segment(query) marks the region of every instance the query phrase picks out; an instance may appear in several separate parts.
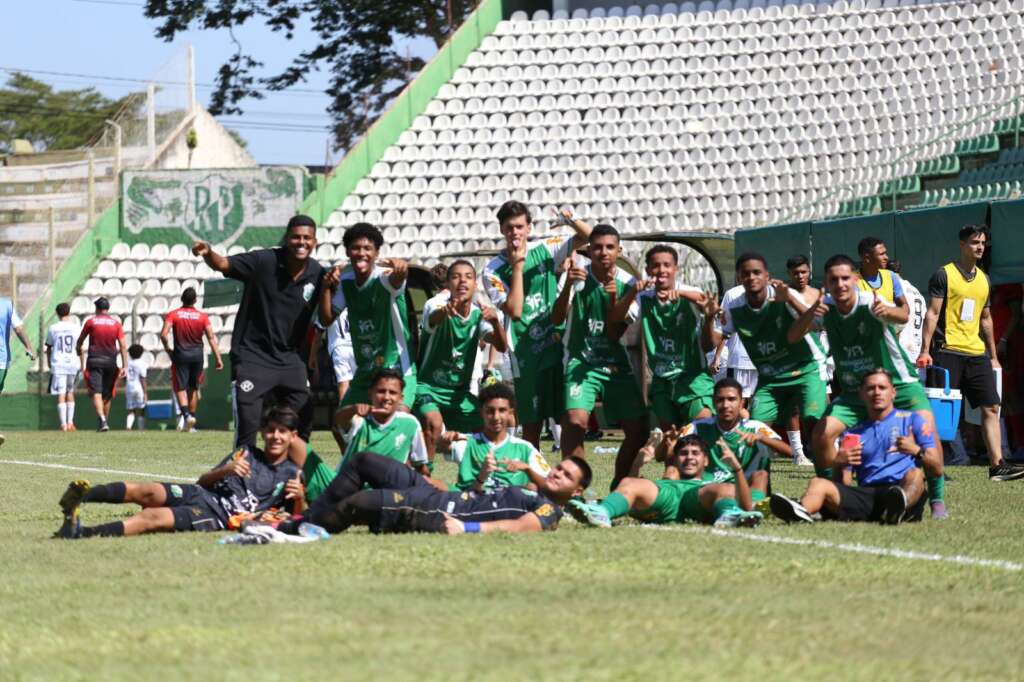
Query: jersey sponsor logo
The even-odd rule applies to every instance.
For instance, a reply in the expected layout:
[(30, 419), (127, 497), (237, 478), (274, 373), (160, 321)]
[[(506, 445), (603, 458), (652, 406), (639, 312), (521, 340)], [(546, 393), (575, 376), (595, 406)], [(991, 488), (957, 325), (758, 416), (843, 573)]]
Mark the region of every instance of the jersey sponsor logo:
[(405, 442), (406, 438), (405, 434), (396, 434), (394, 441), (394, 447), (401, 447), (404, 442)]
[(570, 385), (569, 393), (570, 397), (574, 398), (578, 398), (582, 396), (582, 385), (577, 384)]
[(541, 324), (531, 324), (528, 332), (531, 339), (537, 341), (544, 339), (548, 335), (548, 331), (545, 325)]
[(394, 503), (399, 503), (403, 501), (404, 497), (401, 493), (397, 492), (393, 492), (392, 494)]
[(278, 482), (275, 487), (272, 493), (272, 497), (277, 497), (282, 491), (284, 487), (284, 482)]
[(183, 496), (183, 492), (182, 487), (176, 484), (169, 485), (169, 491), (173, 497), (177, 498), (181, 498)]
[(843, 346), (844, 353), (848, 359), (864, 357), (865, 351), (863, 347), (858, 345)]
[(537, 292), (524, 297), (524, 308), (526, 312), (531, 312), (539, 308), (543, 303), (543, 293)]
[(252, 391), (254, 389), (254, 385), (252, 381), (248, 380), (244, 380), (238, 384), (238, 388), (243, 392), (247, 393)]
[(357, 325), (358, 327), (358, 332), (361, 334), (367, 334), (375, 332), (375, 326), (373, 320), (359, 320)]
[(670, 339), (662, 338), (660, 342), (663, 352), (670, 353), (675, 352), (675, 343), (674, 339)]
[(775, 342), (771, 341), (759, 341), (756, 345), (758, 350), (761, 355), (766, 356), (774, 354), (777, 350), (777, 346)]
[(308, 283), (303, 286), (302, 295), (304, 301), (309, 302), (311, 299), (316, 286), (312, 283)]
[(552, 515), (554, 511), (552, 505), (545, 503), (536, 509), (534, 513), (540, 517), (547, 517)]

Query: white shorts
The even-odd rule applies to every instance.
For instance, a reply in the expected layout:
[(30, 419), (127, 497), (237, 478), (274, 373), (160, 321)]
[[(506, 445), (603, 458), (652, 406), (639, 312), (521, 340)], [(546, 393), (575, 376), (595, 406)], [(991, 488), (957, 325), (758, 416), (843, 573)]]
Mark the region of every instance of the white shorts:
[(752, 397), (757, 388), (758, 380), (758, 373), (756, 369), (749, 369), (729, 368), (728, 373), (732, 375), (742, 386), (742, 397), (747, 398)]
[(144, 409), (146, 405), (144, 394), (140, 392), (126, 391), (126, 408), (129, 410), (140, 409)]
[(50, 390), (50, 395), (60, 395), (73, 392), (78, 382), (78, 371), (71, 373), (51, 373)]
[(356, 368), (354, 353), (351, 346), (337, 346), (332, 350), (331, 355), (336, 382), (338, 383), (351, 381), (354, 376)]

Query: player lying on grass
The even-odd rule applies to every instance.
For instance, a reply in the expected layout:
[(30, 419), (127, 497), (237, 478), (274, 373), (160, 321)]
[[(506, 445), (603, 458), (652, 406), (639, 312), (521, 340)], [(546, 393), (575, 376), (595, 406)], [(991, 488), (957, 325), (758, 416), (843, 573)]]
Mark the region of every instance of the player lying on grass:
[[(301, 509), (305, 504), (299, 468), (287, 458), (292, 440), (298, 439), (299, 416), (292, 408), (276, 407), (264, 414), (261, 425), (265, 448), (240, 449), (198, 479), (196, 484), (149, 482), (117, 482), (94, 486), (82, 480), (72, 482), (60, 500), (65, 521), (54, 537), (73, 539), (100, 536), (129, 536), (155, 532), (180, 531), (213, 531), (226, 529), (231, 515), (260, 512), (286, 505)], [(143, 510), (126, 519), (89, 527), (80, 526), (80, 507), (82, 503), (138, 504)]]
[[(754, 510), (750, 487), (742, 473), (742, 465), (722, 438), (717, 443), (724, 463), (731, 471), (735, 484), (716, 482), (715, 477), (706, 471), (709, 459), (709, 448), (699, 437), (693, 435), (680, 438), (677, 443), (668, 443), (673, 453), (665, 469), (676, 469), (674, 473), (656, 481), (630, 476), (621, 480), (614, 491), (599, 503), (587, 503), (578, 499), (570, 500), (567, 507), (570, 514), (582, 523), (598, 527), (611, 527), (613, 520), (628, 514), (645, 523), (662, 524), (676, 522), (693, 521), (718, 527), (757, 526), (762, 519), (762, 514)], [(663, 443), (669, 442), (669, 433)]]
[(390, 458), (404, 464), (408, 463), (422, 473), (427, 474), (429, 461), (422, 431), (418, 420), (410, 414), (402, 410), (405, 379), (397, 369), (378, 369), (369, 380), (370, 404), (358, 403), (342, 406), (335, 415), (335, 437), (344, 454), (341, 465), (353, 452), (370, 451)]
[[(708, 446), (709, 460), (707, 471), (719, 482), (734, 482), (733, 468), (726, 456), (726, 450), (737, 459), (751, 488), (755, 504), (766, 497), (770, 489), (770, 463), (773, 455), (791, 458), (792, 450), (772, 428), (762, 422), (742, 416), (742, 385), (734, 378), (726, 377), (715, 384), (713, 397), (716, 415), (690, 423), (681, 430), (680, 436), (696, 435)], [(660, 447), (656, 452), (656, 458), (660, 455), (659, 461), (663, 461), (669, 450)]]
[(508, 350), (505, 332), (495, 308), (481, 305), (476, 299), (476, 270), (469, 261), (457, 260), (447, 268), (444, 291), (427, 301), (423, 309), (421, 348), (418, 360), (418, 381), (413, 412), (421, 419), (429, 458), (433, 462), (437, 440), (446, 429), (468, 433), (479, 430), (481, 425), (480, 404), (470, 391), (481, 341), (491, 344), (501, 354)]
[[(773, 494), (770, 501), (772, 514), (788, 522), (811, 522), (819, 518), (847, 521), (873, 521), (894, 525), (905, 521), (920, 521), (923, 513), (925, 480), (920, 464), (923, 458), (936, 456), (936, 440), (930, 424), (917, 413), (896, 409), (894, 405), (897, 390), (887, 369), (874, 368), (862, 377), (860, 393), (867, 408), (867, 419), (844, 433), (841, 446), (834, 460), (832, 479), (813, 478), (800, 502), (779, 494)], [(855, 474), (858, 486), (851, 485)]]
[(439, 450), (450, 453), (451, 458), (460, 465), (455, 487), (461, 490), (472, 490), (476, 492), (491, 492), (501, 487), (522, 486), (537, 489), (550, 471), (550, 466), (541, 453), (530, 443), (511, 434), (510, 429), (514, 426), (516, 403), (514, 390), (507, 384), (499, 382), (485, 387), (479, 393), (480, 410), (483, 426), (479, 432), (467, 435), (452, 431), (446, 432), (439, 441)]
[[(830, 404), (814, 430), (813, 443), (816, 460), (820, 466), (831, 467), (836, 451), (835, 442), (841, 433), (866, 419), (867, 409), (860, 393), (862, 374), (876, 367), (887, 369), (894, 381), (895, 407), (900, 410), (914, 411), (934, 433), (935, 423), (930, 404), (913, 362), (901, 346), (895, 325), (907, 323), (906, 305), (898, 308), (880, 296), (877, 291), (866, 292), (859, 287), (852, 259), (840, 254), (830, 257), (825, 264), (825, 281), (828, 292), (823, 312), (817, 300), (793, 324), (789, 333), (789, 340), (795, 343), (809, 332), (817, 314), (824, 312), (818, 319), (822, 320), (836, 364), (836, 376), (841, 389), (839, 397)], [(933, 516), (945, 517), (943, 464), (941, 446), (938, 442), (933, 455), (925, 458), (923, 465), (926, 475)]]
[(303, 516), (281, 524), (279, 530), (295, 534), (302, 522), (311, 522), (331, 533), (339, 533), (354, 525), (365, 525), (374, 533), (423, 532), (440, 532), (449, 534), (503, 532), (531, 532), (555, 529), (563, 513), (562, 506), (589, 486), (592, 475), (589, 465), (581, 458), (569, 457), (551, 470), (535, 492), (518, 486), (504, 487), (490, 493), (461, 492), (440, 490), (430, 479), (391, 459), (369, 452), (358, 452), (346, 459), (332, 483)]

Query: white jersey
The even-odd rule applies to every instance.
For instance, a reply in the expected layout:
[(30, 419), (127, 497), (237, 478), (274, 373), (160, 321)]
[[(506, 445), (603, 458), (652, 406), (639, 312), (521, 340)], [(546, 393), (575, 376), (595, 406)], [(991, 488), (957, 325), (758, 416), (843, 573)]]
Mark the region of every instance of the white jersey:
[[(752, 362), (738, 334), (733, 334), (728, 337), (726, 348), (728, 352), (726, 363), (726, 367), (730, 369), (747, 369), (756, 370), (756, 366)], [(726, 310), (731, 307), (734, 302), (745, 296), (745, 289), (741, 286), (735, 286), (727, 291), (724, 296), (721, 305), (722, 310)]]
[(73, 374), (80, 370), (80, 360), (75, 350), (75, 346), (81, 330), (81, 326), (72, 320), (61, 320), (48, 327), (45, 344), (50, 347), (50, 354), (49, 358), (51, 370), (54, 374)]
[(134, 395), (143, 395), (143, 390), (142, 381), (146, 378), (148, 370), (148, 364), (140, 358), (138, 359), (130, 359), (126, 371), (126, 384), (125, 389), (127, 393)]
[(336, 348), (344, 348), (351, 352), (352, 347), (347, 308), (341, 312), (336, 320), (327, 328), (327, 349), (329, 354), (333, 355)]
[(902, 279), (901, 282), (905, 299), (909, 307), (909, 316), (908, 323), (899, 330), (899, 342), (906, 352), (911, 361), (915, 361), (921, 353), (923, 325), (927, 307), (927, 301), (918, 289), (906, 279)]

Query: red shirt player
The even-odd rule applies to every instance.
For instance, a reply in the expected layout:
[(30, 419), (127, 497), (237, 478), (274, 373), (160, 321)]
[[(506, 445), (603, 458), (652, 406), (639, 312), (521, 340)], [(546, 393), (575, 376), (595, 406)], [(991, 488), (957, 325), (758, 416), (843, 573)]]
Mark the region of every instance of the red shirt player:
[[(219, 370), (224, 367), (212, 328), (207, 314), (195, 308), (197, 296), (195, 289), (188, 286), (181, 295), (182, 307), (167, 313), (161, 333), (161, 341), (172, 362), (172, 385), (180, 411), (178, 430), (193, 430), (196, 422), (195, 413), (197, 405), (198, 387), (202, 380), (204, 359), (204, 337), (208, 340), (215, 359), (215, 367)], [(172, 348), (170, 338), (172, 331), (174, 343)]]
[[(95, 315), (86, 321), (76, 344), (76, 349), (81, 359), (82, 369), (99, 421), (98, 431), (103, 432), (110, 430), (107, 424), (111, 403), (115, 390), (116, 380), (124, 378), (128, 362), (124, 331), (120, 322), (108, 315), (109, 301), (102, 296), (95, 301)], [(89, 342), (88, 351), (83, 348), (86, 338)], [(121, 367), (117, 363), (117, 355), (121, 355)]]

